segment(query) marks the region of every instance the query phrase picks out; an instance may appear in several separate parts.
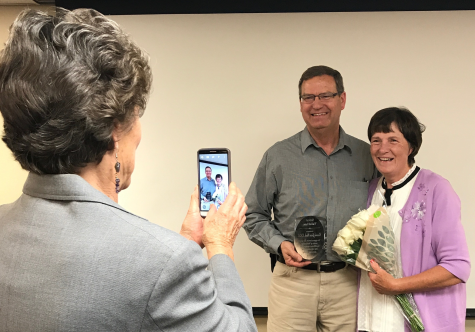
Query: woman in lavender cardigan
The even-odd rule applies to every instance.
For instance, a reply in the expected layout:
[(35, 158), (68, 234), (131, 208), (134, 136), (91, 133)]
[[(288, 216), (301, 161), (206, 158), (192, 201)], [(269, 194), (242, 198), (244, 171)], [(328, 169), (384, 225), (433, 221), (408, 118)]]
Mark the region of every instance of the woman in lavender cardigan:
[(372, 158), (382, 177), (371, 182), (369, 191), (368, 204), (382, 204), (383, 194), (387, 203), (392, 225), (400, 252), (400, 260), (404, 277), (397, 280), (383, 270), (373, 260), (371, 264), (376, 273), (361, 273), (358, 301), (358, 331), (410, 331), (402, 316), (391, 299), (391, 295), (412, 292), (427, 332), (448, 332), (465, 331), (466, 299), (466, 284), (470, 271), (470, 260), (464, 232), (461, 222), (461, 210), (459, 198), (447, 180), (427, 169), (420, 169), (415, 163), (414, 157), (418, 152), (422, 142), (422, 133), (425, 128), (408, 109), (391, 107), (378, 111), (371, 119), (368, 129)]

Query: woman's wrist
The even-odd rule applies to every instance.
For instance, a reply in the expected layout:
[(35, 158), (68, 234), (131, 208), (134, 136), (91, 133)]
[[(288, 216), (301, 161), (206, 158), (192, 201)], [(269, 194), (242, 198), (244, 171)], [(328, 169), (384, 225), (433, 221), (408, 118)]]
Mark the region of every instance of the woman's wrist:
[(397, 278), (399, 279), (394, 279), (392, 285), (392, 290), (391, 288), (392, 293), (396, 294), (402, 294), (406, 293), (404, 290), (404, 278)]
[(234, 256), (233, 251), (231, 246), (218, 244), (205, 244), (205, 247), (207, 251), (208, 257), (208, 259), (211, 259), (214, 255), (219, 254), (224, 254), (228, 256), (234, 261)]

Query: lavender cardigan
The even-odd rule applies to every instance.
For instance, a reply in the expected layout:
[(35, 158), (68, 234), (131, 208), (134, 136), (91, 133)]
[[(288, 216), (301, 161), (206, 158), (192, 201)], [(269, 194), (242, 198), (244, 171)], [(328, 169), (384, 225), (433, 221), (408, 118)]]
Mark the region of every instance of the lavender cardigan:
[[(461, 211), (460, 200), (448, 181), (442, 177), (429, 170), (421, 169), (417, 177), (409, 197), (403, 209), (399, 211), (403, 221), (401, 233), (401, 257), (404, 276), (413, 276), (438, 265), (442, 266), (463, 282), (456, 285), (433, 291), (413, 293), (421, 315), (426, 332), (452, 332), (465, 331), (466, 305), (466, 282), (470, 273), (470, 264), (469, 253), (463, 228), (461, 222)], [(370, 204), (379, 179), (374, 179), (369, 185), (368, 207)], [(411, 332), (406, 325), (405, 332)]]

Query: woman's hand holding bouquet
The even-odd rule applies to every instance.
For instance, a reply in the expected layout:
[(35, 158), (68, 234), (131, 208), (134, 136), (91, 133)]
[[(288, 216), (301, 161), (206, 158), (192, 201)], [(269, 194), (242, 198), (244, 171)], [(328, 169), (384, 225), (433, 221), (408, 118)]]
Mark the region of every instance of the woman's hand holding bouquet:
[(391, 289), (395, 290), (394, 284), (397, 283), (396, 279), (402, 277), (402, 269), (399, 262), (398, 251), (395, 241), (395, 236), (391, 226), (389, 216), (385, 208), (372, 205), (366, 210), (361, 211), (350, 219), (345, 227), (340, 230), (332, 248), (340, 257), (345, 262), (370, 272), (370, 278), (373, 285), (378, 292), (389, 295), (394, 295), (393, 299), (395, 300), (401, 312), (410, 326), (412, 331), (419, 332), (424, 330), (421, 318), (411, 293), (403, 294), (399, 294)]

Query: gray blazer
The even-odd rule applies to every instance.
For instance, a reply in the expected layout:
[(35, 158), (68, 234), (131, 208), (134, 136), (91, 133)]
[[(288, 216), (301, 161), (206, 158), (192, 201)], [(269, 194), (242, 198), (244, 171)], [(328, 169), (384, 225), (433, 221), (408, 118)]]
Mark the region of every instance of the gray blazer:
[(216, 255), (209, 261), (205, 259), (199, 246), (177, 234), (130, 213), (76, 175), (40, 175), (30, 174), (23, 188), (23, 195), (14, 203), (0, 206), (0, 331), (18, 332), (39, 331), (240, 331), (257, 331), (253, 318), (250, 302), (232, 260), (227, 255)]

